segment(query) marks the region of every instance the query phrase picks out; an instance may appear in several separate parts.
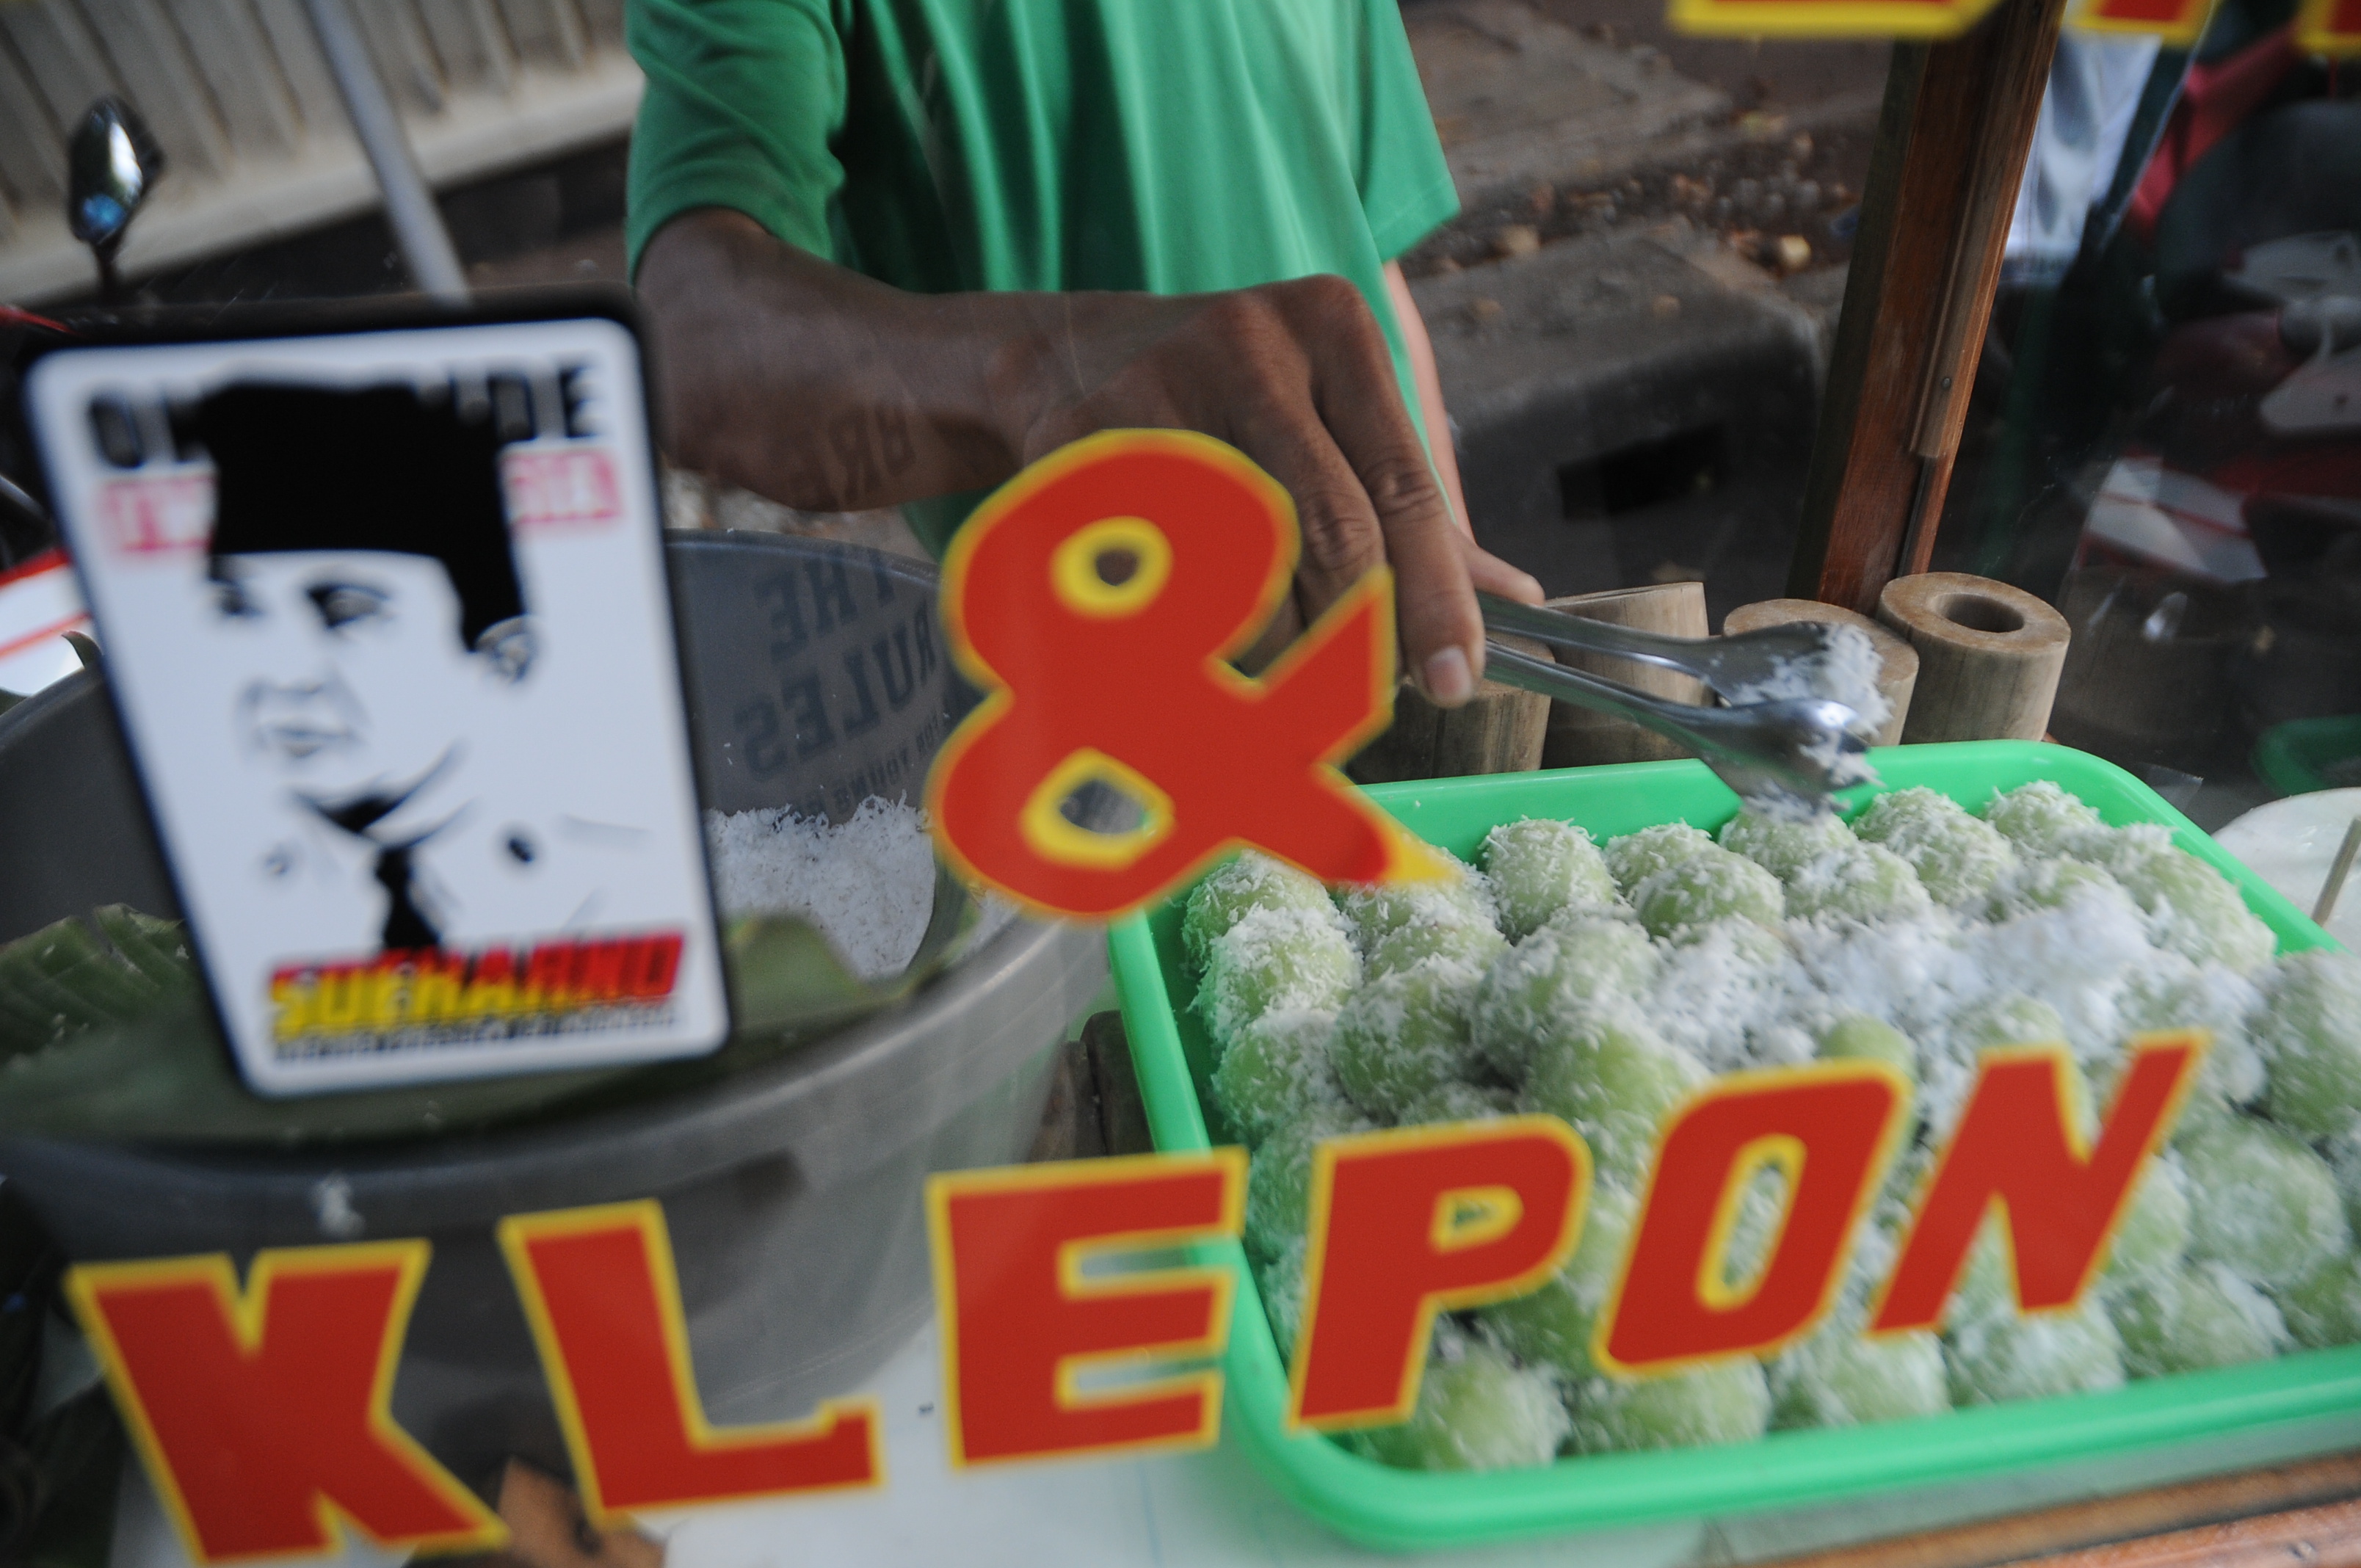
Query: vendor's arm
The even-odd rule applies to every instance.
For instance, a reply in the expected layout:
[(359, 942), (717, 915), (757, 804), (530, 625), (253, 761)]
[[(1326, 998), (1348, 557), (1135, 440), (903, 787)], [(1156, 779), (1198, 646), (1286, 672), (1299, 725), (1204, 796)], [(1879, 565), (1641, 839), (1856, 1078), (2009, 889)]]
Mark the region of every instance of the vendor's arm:
[[(1133, 293), (906, 293), (785, 244), (736, 211), (704, 207), (668, 222), (646, 246), (637, 280), (660, 343), (669, 447), (682, 462), (799, 508), (853, 510), (1000, 483), (1034, 458), (1095, 430), (1127, 427), (1193, 428), (1235, 444), (1282, 484), (1297, 501), (1305, 543), (1293, 606), (1264, 641), (1278, 646), (1379, 562), (1391, 562), (1406, 666), (1425, 694), (1446, 706), (1466, 699), (1482, 667), (1483, 632), (1471, 588), (1537, 601), (1533, 579), (1477, 549), (1445, 495), (1400, 396), (1387, 344), (1365, 299), (1345, 280), (1322, 276), (1223, 293), (1167, 297)], [(1445, 483), (1456, 481), (1437, 390), (1428, 404)], [(1413, 309), (1402, 324), (1422, 346)]]

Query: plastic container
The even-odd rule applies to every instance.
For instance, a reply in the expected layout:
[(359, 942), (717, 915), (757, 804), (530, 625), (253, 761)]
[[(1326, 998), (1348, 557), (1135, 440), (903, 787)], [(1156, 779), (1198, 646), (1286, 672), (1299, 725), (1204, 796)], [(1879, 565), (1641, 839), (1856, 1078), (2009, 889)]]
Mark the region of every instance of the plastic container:
[(2266, 730), (2254, 749), (2252, 762), (2256, 772), (2282, 795), (2298, 795), (2361, 784), (2361, 715), (2291, 720)]
[[(1386, 1549), (1431, 1549), (1564, 1530), (1641, 1531), (1652, 1554), (1683, 1555), (1644, 1527), (1778, 1510), (1823, 1509), (1825, 1518), (1757, 1536), (1769, 1546), (1738, 1554), (1728, 1537), (1704, 1555), (1773, 1555), (2059, 1499), (2268, 1462), (2361, 1442), (2361, 1345), (2287, 1355), (2272, 1362), (2135, 1383), (2113, 1391), (1958, 1410), (1927, 1419), (1850, 1429), (1780, 1432), (1741, 1445), (1581, 1457), (1531, 1470), (1464, 1475), (1400, 1471), (1361, 1459), (1321, 1437), (1282, 1435), (1287, 1376), (1239, 1246), (1222, 1249), (1243, 1277), (1225, 1365), (1227, 1429), (1281, 1493), (1352, 1541)], [(1698, 762), (1683, 761), (1404, 784), (1372, 789), (1371, 795), (1422, 837), (1472, 860), (1490, 827), (1530, 815), (1573, 819), (1603, 839), (1676, 819), (1711, 829), (1735, 813), (1737, 798)], [(1891, 748), (1871, 753), (1886, 789), (1928, 786), (1974, 807), (1997, 790), (2047, 778), (2085, 799), (2112, 825), (2147, 820), (2171, 827), (2178, 843), (2228, 875), (2288, 950), (2333, 945), (2325, 935), (2144, 784), (2107, 762), (2054, 744), (1989, 741)], [(1210, 1058), (1180, 939), (1180, 907), (1173, 904), (1115, 927), (1111, 939), (1115, 978), (1150, 1126), (1159, 1148), (1186, 1150), (1210, 1146), (1200, 1095)], [(1892, 1505), (1894, 1493), (1923, 1493), (1924, 1511)]]
[[(662, 1200), (676, 1257), (697, 1387), (710, 1419), (724, 1424), (789, 1419), (861, 1384), (927, 1317), (931, 1302), (921, 1187), (930, 1171), (1023, 1160), (1037, 1131), (1063, 1032), (1104, 982), (1104, 950), (1094, 930), (1017, 921), (905, 1003), (737, 1077), (646, 1104), (438, 1140), (236, 1152), (23, 1140), (0, 1144), (0, 1170), (72, 1257), (90, 1259), (230, 1252), (355, 1239), (349, 1224), (324, 1225), (323, 1195), (335, 1187), (367, 1239), (427, 1236), (434, 1250), (410, 1329), (391, 1404), (396, 1420), (466, 1481), (483, 1485), (512, 1453), (565, 1475), (566, 1461), (523, 1318), (490, 1229), (501, 1215), (653, 1196)], [(931, 566), (825, 542), (755, 534), (675, 535), (668, 551), (686, 644), (701, 796), (723, 810), (781, 804), (840, 814), (872, 793), (916, 795), (932, 752), (972, 697), (939, 653)], [(110, 900), (175, 914), (101, 684), (83, 674), (42, 693), (0, 718), (0, 940)]]

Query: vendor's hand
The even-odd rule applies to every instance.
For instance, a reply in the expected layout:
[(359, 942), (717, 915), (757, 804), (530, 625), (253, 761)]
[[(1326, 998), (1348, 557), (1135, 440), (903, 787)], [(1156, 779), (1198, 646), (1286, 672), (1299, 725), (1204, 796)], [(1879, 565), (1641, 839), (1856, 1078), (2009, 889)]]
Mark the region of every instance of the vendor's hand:
[(676, 460), (801, 509), (849, 511), (997, 484), (1055, 447), (1104, 428), (1191, 428), (1230, 442), (1270, 473), (1295, 498), (1305, 540), (1294, 595), (1255, 650), (1267, 659), (1373, 566), (1391, 563), (1406, 672), (1431, 698), (1447, 707), (1466, 700), (1482, 668), (1482, 630), (1471, 587), (1532, 602), (1542, 596), (1532, 578), (1480, 551), (1449, 510), (1400, 394), (1391, 355), (1367, 302), (1343, 279), (1323, 276), (1213, 295), (983, 292), (928, 295), (898, 291), (781, 243), (743, 214), (708, 207), (675, 218), (649, 242), (639, 269), (640, 297), (650, 313), (667, 444)]
[(1473, 695), (1483, 666), (1484, 633), (1472, 589), (1533, 603), (1543, 596), (1532, 577), (1479, 549), (1453, 514), (1398, 391), (1392, 356), (1364, 296), (1343, 278), (1322, 276), (1217, 294), (1174, 297), (1102, 293), (1057, 296), (1051, 317), (1005, 350), (993, 369), (994, 406), (1009, 411), (1005, 440), (1025, 464), (1094, 431), (1135, 427), (1180, 428), (1207, 433), (1240, 449), (1289, 491), (1297, 506), (1304, 543), (1293, 595), (1249, 656), (1249, 666), (1274, 654), (1370, 569), (1391, 564), (1406, 673), (1434, 703), (1455, 707)]

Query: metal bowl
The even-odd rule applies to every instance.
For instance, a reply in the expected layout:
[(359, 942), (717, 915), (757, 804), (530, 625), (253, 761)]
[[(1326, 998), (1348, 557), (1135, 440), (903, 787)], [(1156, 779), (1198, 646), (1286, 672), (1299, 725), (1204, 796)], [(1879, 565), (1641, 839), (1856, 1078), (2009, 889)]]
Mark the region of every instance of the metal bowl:
[[(724, 1424), (789, 1419), (860, 1383), (924, 1321), (930, 1302), (921, 1187), (930, 1171), (1022, 1160), (1036, 1131), (1064, 1031), (1104, 983), (1104, 945), (1095, 930), (1016, 921), (906, 1002), (765, 1066), (650, 1103), (518, 1129), (345, 1149), (233, 1152), (24, 1139), (0, 1142), (0, 1170), (71, 1255), (86, 1260), (227, 1251), (243, 1266), (256, 1249), (353, 1239), (347, 1208), (369, 1238), (427, 1236), (434, 1249), (393, 1391), (395, 1418), (467, 1482), (488, 1487), (511, 1454), (565, 1475), (567, 1463), (524, 1321), (491, 1232), (501, 1215), (650, 1197), (662, 1201), (677, 1260), (697, 1387), (710, 1419)], [(756, 534), (675, 534), (667, 547), (686, 652), (701, 798), (726, 811), (784, 804), (835, 817), (872, 794), (916, 795), (935, 750), (973, 699), (944, 657), (934, 616), (936, 573), (926, 565), (829, 542)], [(79, 674), (0, 718), (0, 941), (105, 902), (177, 915), (102, 682)]]

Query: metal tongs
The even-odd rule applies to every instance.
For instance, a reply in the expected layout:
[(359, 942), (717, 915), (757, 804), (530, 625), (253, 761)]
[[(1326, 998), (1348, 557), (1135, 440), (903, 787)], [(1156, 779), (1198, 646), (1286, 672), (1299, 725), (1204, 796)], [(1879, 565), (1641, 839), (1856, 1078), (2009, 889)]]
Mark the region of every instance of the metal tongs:
[(1823, 696), (1756, 699), (1762, 689), (1799, 664), (1827, 656), (1832, 627), (1802, 621), (1719, 639), (1692, 640), (1638, 630), (1478, 593), (1481, 613), (1488, 629), (1526, 636), (1552, 646), (1646, 662), (1689, 674), (1733, 706), (1715, 707), (1661, 701), (1617, 683), (1516, 651), (1493, 639), (1487, 641), (1487, 677), (1498, 682), (1619, 717), (1672, 739), (1694, 751), (1740, 795), (1778, 810), (1818, 812), (1833, 792), (1872, 777), (1862, 759), (1867, 740), (1854, 732), (1861, 717), (1851, 707)]

